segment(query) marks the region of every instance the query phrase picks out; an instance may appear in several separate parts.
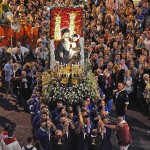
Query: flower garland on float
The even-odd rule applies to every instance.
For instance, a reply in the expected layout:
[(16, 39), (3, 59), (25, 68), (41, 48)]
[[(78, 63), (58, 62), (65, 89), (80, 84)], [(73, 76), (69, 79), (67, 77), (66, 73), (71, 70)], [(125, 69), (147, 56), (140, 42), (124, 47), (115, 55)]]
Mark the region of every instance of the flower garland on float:
[(87, 75), (84, 75), (86, 76), (82, 78), (78, 76), (78, 78), (77, 76), (79, 82), (77, 83), (73, 83), (72, 80), (72, 76), (69, 77), (69, 82), (67, 83), (62, 83), (61, 80), (62, 77), (60, 78), (57, 77), (55, 72), (54, 72), (46, 71), (48, 72), (44, 72), (42, 79), (43, 87), (43, 94), (45, 98), (45, 102), (49, 104), (54, 102), (58, 100), (58, 99), (63, 101), (65, 104), (69, 103), (73, 103), (77, 104), (82, 102), (83, 101), (85, 97), (89, 97), (93, 102), (96, 102), (99, 98), (99, 92), (97, 82), (96, 82), (94, 74), (93, 75), (92, 71), (88, 71)]

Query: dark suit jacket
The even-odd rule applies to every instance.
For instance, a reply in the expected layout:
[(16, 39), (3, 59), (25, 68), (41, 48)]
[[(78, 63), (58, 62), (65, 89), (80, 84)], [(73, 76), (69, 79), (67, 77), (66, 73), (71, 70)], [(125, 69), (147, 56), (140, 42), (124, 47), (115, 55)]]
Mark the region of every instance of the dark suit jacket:
[(13, 54), (16, 56), (13, 56), (13, 63), (21, 62), (19, 63), (24, 64), (24, 61), (25, 63), (22, 53), (20, 58), (18, 55), (19, 54)]
[[(20, 89), (25, 89), (25, 83), (23, 82), (22, 81), (23, 78), (21, 77), (19, 81), (19, 85)], [(30, 88), (31, 86), (31, 78), (27, 76), (26, 75), (27, 83), (27, 88)]]
[(18, 81), (18, 85), (20, 89), (19, 90), (19, 97), (27, 100), (29, 99), (32, 93), (31, 88), (32, 79), (30, 77), (26, 76), (27, 82), (26, 81), (27, 85), (27, 88), (25, 88), (25, 84), (26, 83), (22, 82), (22, 77), (20, 77), (20, 79)]
[[(70, 60), (69, 55), (69, 51), (67, 51), (63, 45), (64, 44), (64, 40), (62, 39), (63, 40), (59, 41), (55, 50), (55, 60), (59, 61), (60, 62), (66, 63)], [(60, 53), (63, 53), (63, 57), (60, 57)]]
[(110, 86), (106, 85), (105, 78), (104, 80), (102, 76), (101, 80), (100, 77), (98, 81), (99, 86), (104, 93), (106, 97), (106, 100), (111, 100), (113, 97), (113, 90), (117, 89), (116, 88), (116, 85), (113, 79), (110, 77)]
[[(17, 77), (21, 76), (22, 71), (19, 67), (18, 69), (15, 73), (15, 77)], [(12, 76), (13, 78), (14, 74), (14, 72)]]
[(116, 112), (118, 116), (124, 116), (126, 112), (125, 109), (125, 103), (129, 102), (129, 100), (128, 95), (126, 90), (124, 90), (119, 93), (117, 98), (115, 97)]
[(146, 85), (146, 84), (143, 78), (143, 75), (139, 77), (139, 75), (138, 73), (135, 79), (135, 89), (138, 91), (144, 92)]
[(7, 61), (10, 57), (11, 59), (11, 54), (7, 52), (2, 52), (0, 55), (0, 67), (4, 62), (4, 64), (8, 62)]
[(13, 73), (11, 82), (12, 80), (13, 84), (13, 88), (16, 88), (17, 90), (18, 84), (18, 78), (15, 77), (20, 77), (21, 75), (22, 70), (20, 68), (16, 71), (15, 76), (14, 78), (14, 73)]
[(121, 82), (122, 84), (124, 80), (125, 70), (123, 69), (121, 69), (118, 74), (118, 77), (116, 72), (111, 74), (113, 75), (111, 76), (112, 78), (116, 84), (117, 87), (117, 84)]

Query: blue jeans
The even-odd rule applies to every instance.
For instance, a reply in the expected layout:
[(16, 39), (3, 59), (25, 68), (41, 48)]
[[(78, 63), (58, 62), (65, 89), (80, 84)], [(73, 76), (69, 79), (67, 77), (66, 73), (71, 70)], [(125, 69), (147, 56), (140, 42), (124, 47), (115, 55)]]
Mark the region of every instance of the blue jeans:
[(111, 112), (113, 104), (113, 99), (110, 100), (109, 99), (107, 104), (108, 104), (109, 113), (110, 112)]

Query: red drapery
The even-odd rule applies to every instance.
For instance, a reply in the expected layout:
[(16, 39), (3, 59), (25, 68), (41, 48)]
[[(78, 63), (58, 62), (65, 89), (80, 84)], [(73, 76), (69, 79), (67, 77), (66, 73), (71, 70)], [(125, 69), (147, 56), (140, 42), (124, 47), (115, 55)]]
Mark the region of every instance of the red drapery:
[(53, 38), (55, 42), (55, 44), (56, 44), (58, 40), (54, 39), (55, 32), (56, 19), (56, 15), (57, 16), (59, 15), (61, 19), (60, 26), (60, 30), (64, 28), (69, 28), (70, 26), (70, 14), (75, 14), (74, 25), (74, 31), (81, 36), (82, 36), (83, 22), (83, 9), (81, 8), (53, 8), (52, 10), (51, 8), (50, 15), (50, 37), (52, 40)]

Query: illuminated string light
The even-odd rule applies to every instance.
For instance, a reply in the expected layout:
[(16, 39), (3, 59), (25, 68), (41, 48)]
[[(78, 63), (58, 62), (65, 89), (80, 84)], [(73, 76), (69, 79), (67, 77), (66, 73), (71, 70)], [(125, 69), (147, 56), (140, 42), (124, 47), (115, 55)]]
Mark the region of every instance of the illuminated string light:
[(2, 19), (3, 10), (2, 7), (2, 3), (0, 3), (0, 19)]
[(73, 35), (74, 34), (75, 26), (75, 20), (76, 16), (75, 13), (71, 13), (70, 16), (70, 34)]
[(55, 28), (54, 35), (54, 39), (57, 41), (61, 39), (61, 31), (60, 27), (61, 23), (61, 18), (58, 14), (58, 16), (56, 16)]

